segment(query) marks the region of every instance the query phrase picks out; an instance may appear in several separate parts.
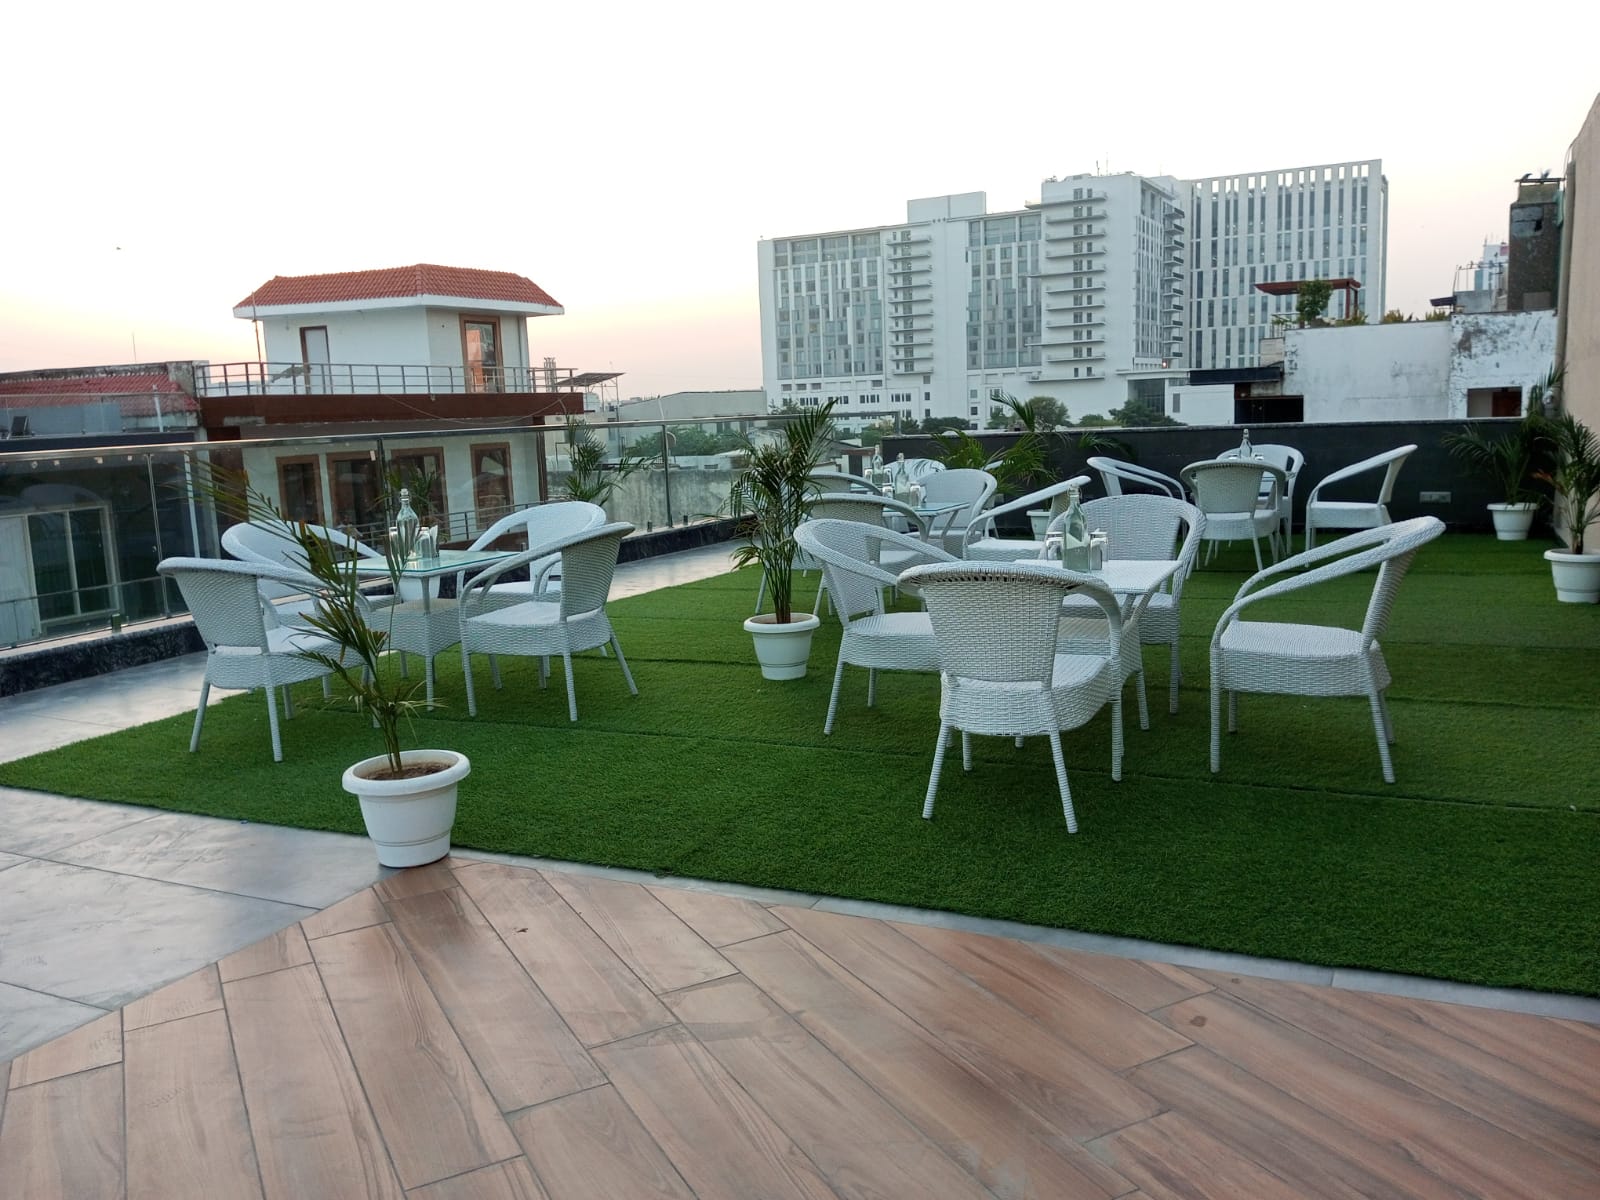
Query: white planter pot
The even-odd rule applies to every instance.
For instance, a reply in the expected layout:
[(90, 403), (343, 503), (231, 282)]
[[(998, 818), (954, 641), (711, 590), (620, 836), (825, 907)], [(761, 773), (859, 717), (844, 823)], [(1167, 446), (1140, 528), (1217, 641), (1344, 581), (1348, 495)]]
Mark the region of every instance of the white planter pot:
[(1600, 603), (1600, 554), (1578, 554), (1557, 550), (1547, 550), (1544, 556), (1551, 566), (1558, 601), (1573, 603)]
[(465, 755), (446, 750), (410, 750), (401, 752), (402, 763), (408, 765), (432, 762), (447, 763), (446, 769), (414, 778), (391, 780), (370, 778), (371, 773), (384, 769), (389, 761), (386, 755), (365, 759), (345, 770), (341, 786), (359, 798), (368, 834), (376, 847), (379, 863), (391, 867), (411, 867), (435, 861), (448, 853), (457, 800), (457, 785), (470, 771), (470, 762)]
[(1488, 504), (1498, 540), (1526, 540), (1538, 506), (1532, 503), (1505, 504)]
[(820, 619), (813, 614), (796, 613), (790, 623), (778, 624), (771, 614), (758, 615), (744, 622), (744, 629), (753, 636), (756, 655), (764, 678), (775, 680), (797, 679), (805, 676), (813, 633), (820, 625)]
[(1034, 540), (1043, 540), (1052, 516), (1050, 510), (1028, 510), (1026, 514), (1032, 527), (1032, 535)]

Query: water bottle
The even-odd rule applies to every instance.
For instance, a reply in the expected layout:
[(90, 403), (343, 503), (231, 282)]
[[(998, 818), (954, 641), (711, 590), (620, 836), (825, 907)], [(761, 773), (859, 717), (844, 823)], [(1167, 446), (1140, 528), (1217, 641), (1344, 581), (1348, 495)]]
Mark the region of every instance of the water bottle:
[(1089, 533), (1084, 515), (1081, 508), (1078, 489), (1074, 487), (1068, 491), (1069, 501), (1067, 516), (1062, 526), (1062, 540), (1061, 561), (1064, 569), (1076, 571), (1090, 571)]
[(874, 447), (869, 478), (874, 488), (882, 492), (886, 474), (880, 447)]
[(1248, 461), (1253, 460), (1255, 456), (1250, 437), (1249, 429), (1245, 428), (1243, 432), (1243, 437), (1239, 449), (1238, 456), (1241, 461)]
[(909, 504), (911, 500), (911, 484), (909, 479), (905, 462), (905, 457), (902, 453), (897, 455), (894, 471), (893, 490), (892, 496), (896, 500)]
[(420, 520), (411, 505), (409, 489), (402, 488), (400, 492), (400, 501), (395, 523), (396, 551), (401, 561), (408, 562), (413, 558), (416, 549)]

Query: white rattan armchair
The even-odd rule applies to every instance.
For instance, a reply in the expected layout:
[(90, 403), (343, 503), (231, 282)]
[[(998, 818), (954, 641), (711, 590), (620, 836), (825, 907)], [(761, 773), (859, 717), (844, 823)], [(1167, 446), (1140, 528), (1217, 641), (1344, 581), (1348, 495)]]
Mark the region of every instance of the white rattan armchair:
[[(912, 530), (920, 530), (924, 525), (915, 510), (902, 502), (879, 495), (856, 493), (830, 493), (818, 497), (810, 508), (811, 520), (835, 520), (856, 522), (893, 531), (890, 520), (897, 517), (907, 523)], [(920, 540), (913, 534), (904, 534), (905, 541), (893, 544), (881, 543), (878, 564), (893, 576), (912, 565), (927, 561), (927, 557), (914, 554), (905, 547)], [(826, 571), (819, 591), (819, 597), (831, 587)], [(807, 553), (807, 561), (816, 561)]]
[[(962, 732), (963, 769), (971, 770), (970, 734), (1018, 738), (1043, 734), (1049, 739), (1067, 828), (1076, 833), (1077, 825), (1059, 733), (1084, 725), (1109, 703), (1112, 708), (1112, 779), (1120, 779), (1123, 746), (1121, 711), (1121, 616), (1115, 597), (1091, 576), (1069, 572), (1051, 564), (962, 562), (912, 568), (902, 576), (902, 584), (915, 586), (925, 598), (938, 652), (941, 674), (940, 726), (922, 816), (931, 819), (947, 744), (954, 730)], [(1104, 611), (1106, 637), (1098, 653), (1059, 654), (1058, 631), (1063, 600), (1075, 595), (1088, 595)]]
[(1124, 494), (1127, 485), (1180, 499), (1187, 497), (1184, 486), (1177, 480), (1160, 472), (1125, 461), (1102, 456), (1095, 456), (1087, 459), (1086, 466), (1100, 473), (1106, 495), (1113, 496)]
[[(607, 645), (613, 650), (631, 694), (639, 693), (605, 609), (622, 539), (634, 528), (618, 521), (533, 547), (480, 571), (468, 580), (457, 605), (460, 622), (459, 635), (469, 715), (477, 715), (471, 657), (474, 652), (490, 654), (493, 686), (501, 687), (497, 655), (517, 655), (539, 657), (539, 687), (547, 685), (549, 658), (560, 654), (564, 664), (570, 721), (578, 720), (571, 654)], [(500, 575), (531, 564), (550, 554), (559, 554), (563, 586), (553, 599), (527, 601), (507, 607), (498, 605), (487, 597)]]
[[(521, 534), (525, 539), (525, 548), (530, 548), (605, 525), (607, 518), (602, 507), (585, 501), (558, 501), (521, 509), (499, 519), (477, 536), (468, 549), (479, 550), (491, 546), (501, 538)], [(551, 554), (529, 564), (528, 579), (495, 583), (489, 590), (488, 603), (509, 605), (532, 599), (546, 598), (559, 589), (559, 554)], [(457, 591), (459, 595), (465, 579), (458, 576)]]
[[(1222, 696), (1227, 695), (1229, 733), (1237, 730), (1237, 695), (1240, 691), (1308, 696), (1366, 696), (1370, 703), (1384, 779), (1391, 784), (1395, 778), (1389, 748), (1395, 737), (1385, 694), (1391, 679), (1378, 639), (1386, 631), (1399, 585), (1419, 548), (1443, 533), (1444, 524), (1435, 517), (1423, 517), (1352, 534), (1285, 560), (1246, 581), (1216, 627), (1211, 643), (1211, 771), (1220, 771)], [(1360, 630), (1327, 626), (1243, 620), (1240, 613), (1256, 602), (1371, 569), (1377, 567), (1373, 589)]]
[[(224, 530), (220, 538), (222, 548), (236, 560), (270, 566), (284, 566), (304, 572), (309, 566), (302, 548), (287, 529), (260, 522), (239, 522)], [(300, 589), (265, 580), (261, 586), (263, 596), (271, 606), (268, 622), (301, 626), (303, 615), (315, 609), (315, 599)], [(334, 549), (364, 559), (384, 560), (385, 553), (334, 528), (308, 523), (307, 530)], [(396, 602), (400, 597), (393, 595), (368, 595), (369, 604), (378, 607)], [(403, 581), (410, 598), (421, 598), (420, 585), (415, 581)]]
[[(1278, 467), (1285, 472), (1286, 484), (1277, 497), (1280, 522), (1279, 530), (1283, 546), (1288, 548), (1292, 525), (1294, 494), (1298, 476), (1304, 465), (1305, 459), (1299, 450), (1285, 445), (1268, 443), (1253, 446), (1254, 453), (1263, 461)], [(1238, 447), (1217, 456), (1221, 460), (1238, 460), (1240, 451)]]
[(938, 671), (938, 659), (927, 612), (885, 612), (883, 590), (896, 584), (897, 574), (879, 565), (886, 548), (912, 564), (958, 561), (952, 555), (913, 536), (858, 521), (822, 518), (806, 522), (797, 529), (795, 536), (805, 550), (822, 564), (833, 609), (844, 628), (823, 732), (832, 734), (846, 664), (868, 669), (867, 707), (875, 707), (877, 675), (879, 670)]
[(158, 563), (157, 572), (176, 581), (208, 654), (189, 750), (197, 752), (211, 687), (265, 690), (274, 762), (282, 762), (283, 754), (277, 707), (277, 689), (282, 688), (286, 719), (293, 716), (291, 684), (330, 676), (329, 668), (303, 656), (309, 650), (339, 658), (339, 647), (330, 639), (303, 630), (268, 623), (261, 589), (268, 584), (287, 593), (315, 598), (325, 586), (310, 574), (281, 565), (173, 556)]
[[(1208, 460), (1187, 465), (1181, 472), (1182, 479), (1192, 491), (1195, 505), (1206, 517), (1202, 536), (1214, 553), (1215, 543), (1251, 539), (1258, 571), (1262, 568), (1259, 538), (1266, 535), (1273, 558), (1278, 558), (1277, 541), (1280, 514), (1277, 499), (1284, 485), (1285, 475), (1282, 469), (1267, 463), (1223, 460)], [(1271, 480), (1271, 491), (1264, 505), (1261, 499), (1263, 484)]]
[[(1334, 472), (1320, 481), (1312, 490), (1307, 499), (1305, 514), (1306, 549), (1314, 548), (1317, 530), (1322, 529), (1370, 529), (1390, 523), (1388, 506), (1399, 473), (1406, 460), (1418, 447), (1414, 444), (1409, 444), (1366, 459)], [(1325, 487), (1380, 469), (1385, 472), (1375, 501), (1322, 500), (1320, 494)]]
[(1169, 649), (1169, 713), (1177, 714), (1180, 678), (1179, 647), (1182, 590), (1188, 574), (1192, 571), (1206, 527), (1206, 516), (1195, 506), (1172, 497), (1141, 494), (1129, 494), (1092, 500), (1082, 506), (1090, 529), (1106, 532), (1113, 559), (1160, 560), (1176, 558), (1181, 565), (1164, 586), (1145, 597), (1134, 624), (1141, 645), (1166, 645)]
[(1078, 475), (978, 513), (968, 521), (957, 552), (965, 559), (983, 561), (1016, 561), (1020, 559), (1038, 557), (1043, 547), (1043, 540), (1031, 538), (999, 538), (994, 518), (1007, 514), (1047, 508), (1053, 516), (1064, 510), (1064, 497), (1073, 486), (1081, 489), (1091, 482), (1088, 475)]
[(930, 520), (929, 540), (936, 542), (953, 553), (959, 554), (965, 541), (967, 527), (989, 504), (995, 493), (997, 481), (989, 471), (969, 468), (957, 468), (933, 473), (920, 480), (924, 490), (924, 505), (931, 506), (959, 502), (964, 506)]

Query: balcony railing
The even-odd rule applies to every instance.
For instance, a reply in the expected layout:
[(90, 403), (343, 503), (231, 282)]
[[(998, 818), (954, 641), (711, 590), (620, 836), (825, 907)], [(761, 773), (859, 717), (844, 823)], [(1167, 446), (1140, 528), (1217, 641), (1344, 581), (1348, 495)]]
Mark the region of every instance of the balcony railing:
[(525, 393), (554, 391), (572, 386), (573, 368), (467, 367), (420, 364), (314, 364), (283, 362), (241, 362), (220, 364), (196, 364), (195, 393), (201, 397), (291, 394), (329, 395), (344, 394), (370, 395), (493, 392)]

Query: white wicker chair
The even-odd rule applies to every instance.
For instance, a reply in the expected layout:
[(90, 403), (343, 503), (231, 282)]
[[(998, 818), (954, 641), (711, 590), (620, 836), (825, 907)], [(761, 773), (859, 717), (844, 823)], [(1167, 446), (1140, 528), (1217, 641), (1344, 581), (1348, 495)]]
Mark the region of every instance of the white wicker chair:
[(1138, 488), (1184, 500), (1186, 496), (1185, 488), (1178, 480), (1157, 471), (1128, 462), (1101, 456), (1087, 458), (1087, 467), (1100, 473), (1105, 491), (1108, 496), (1123, 495), (1126, 489), (1124, 485), (1130, 484)]
[(832, 734), (846, 664), (868, 668), (867, 706), (875, 706), (878, 670), (938, 671), (938, 659), (927, 612), (885, 612), (883, 589), (896, 585), (897, 574), (879, 565), (886, 547), (911, 564), (957, 561), (954, 556), (915, 537), (860, 521), (823, 518), (809, 521), (798, 528), (795, 536), (807, 553), (820, 562), (828, 583), (828, 592), (843, 629), (824, 732)]
[(1065, 495), (1073, 487), (1083, 488), (1091, 482), (1088, 475), (1078, 475), (978, 513), (968, 521), (959, 547), (954, 549), (965, 559), (980, 561), (1010, 561), (1039, 556), (1044, 544), (1042, 540), (1030, 538), (1000, 538), (994, 523), (995, 517), (1011, 513), (1048, 508), (1053, 517), (1065, 510)]
[(893, 461), (885, 464), (888, 484), (896, 487), (904, 477), (904, 484), (919, 483), (926, 485), (928, 477), (946, 469), (945, 464), (937, 460), (920, 457)]
[[(1305, 459), (1299, 450), (1285, 445), (1268, 443), (1253, 446), (1253, 451), (1265, 462), (1278, 467), (1285, 472), (1286, 484), (1277, 498), (1280, 522), (1279, 529), (1283, 545), (1288, 548), (1292, 525), (1294, 493), (1298, 476), (1304, 465)], [(1218, 456), (1219, 460), (1238, 460), (1240, 452), (1239, 447)]]
[[(224, 530), (221, 536), (222, 549), (239, 561), (272, 566), (285, 566), (304, 572), (309, 565), (299, 544), (281, 528), (259, 522), (239, 522)], [(303, 627), (303, 615), (314, 610), (316, 600), (299, 589), (264, 580), (261, 593), (271, 606), (267, 615), (269, 624), (278, 623)], [(307, 530), (336, 549), (364, 559), (385, 560), (385, 553), (334, 528), (311, 524)], [(421, 598), (420, 585), (415, 581), (406, 580), (402, 592), (408, 598)], [(375, 608), (394, 603), (399, 597), (392, 595), (369, 596), (368, 600)]]
[[(1206, 517), (1196, 506), (1170, 497), (1144, 494), (1128, 494), (1097, 499), (1082, 505), (1089, 529), (1107, 532), (1113, 559), (1164, 560), (1176, 557), (1181, 565), (1164, 586), (1143, 598), (1135, 620), (1127, 623), (1135, 629), (1140, 644), (1169, 646), (1169, 713), (1177, 714), (1180, 677), (1179, 650), (1182, 587), (1195, 562), (1206, 525)], [(1069, 604), (1069, 615), (1098, 618), (1098, 614), (1071, 610), (1088, 608), (1090, 601), (1082, 600)], [(1141, 710), (1141, 727), (1147, 727), (1147, 715)]]
[[(1366, 459), (1331, 473), (1314, 487), (1307, 499), (1305, 514), (1306, 549), (1314, 548), (1317, 529), (1370, 529), (1391, 523), (1388, 506), (1399, 473), (1406, 460), (1418, 447), (1414, 444), (1409, 444)], [(1381, 468), (1385, 472), (1376, 501), (1353, 501), (1323, 500), (1320, 496), (1323, 488)]]
[(170, 557), (159, 562), (157, 572), (176, 581), (207, 650), (206, 666), (189, 749), (197, 752), (211, 687), (265, 690), (274, 762), (282, 762), (283, 754), (277, 707), (277, 689), (282, 687), (286, 719), (293, 716), (290, 684), (330, 676), (328, 668), (303, 656), (308, 650), (339, 656), (339, 647), (331, 640), (304, 630), (268, 624), (261, 590), (267, 585), (286, 590), (285, 594), (316, 597), (324, 588), (320, 581), (303, 571), (276, 565), (190, 557)]
[(924, 503), (929, 506), (947, 503), (962, 503), (964, 507), (932, 519), (929, 539), (955, 554), (959, 554), (965, 541), (967, 527), (988, 505), (995, 493), (997, 479), (987, 471), (968, 468), (948, 469), (925, 476), (921, 481), (924, 491)]
[[(902, 502), (883, 496), (858, 493), (830, 493), (818, 497), (810, 509), (810, 520), (835, 520), (856, 522), (896, 532), (890, 522), (896, 518), (905, 521), (913, 531), (921, 528), (921, 522), (914, 509)], [(892, 575), (897, 575), (907, 567), (928, 561), (928, 556), (915, 553), (905, 548), (912, 543), (923, 544), (915, 534), (904, 534), (905, 541), (894, 545), (882, 543), (877, 564)], [(831, 587), (825, 571), (819, 597)], [(807, 553), (807, 561), (816, 561)]]
[(880, 489), (874, 486), (868, 478), (841, 471), (816, 471), (810, 477), (821, 493), (846, 492), (860, 491), (880, 495)]
[[(1121, 616), (1115, 597), (1092, 577), (1047, 564), (962, 562), (911, 568), (901, 582), (919, 588), (926, 601), (938, 651), (941, 673), (940, 727), (922, 816), (931, 819), (947, 743), (953, 730), (962, 731), (963, 769), (971, 770), (970, 734), (1021, 737), (1042, 734), (1049, 737), (1067, 829), (1078, 831), (1059, 734), (1086, 724), (1109, 702), (1112, 707), (1112, 779), (1120, 779), (1123, 747), (1121, 703)], [(1107, 633), (1098, 654), (1058, 653), (1058, 630), (1063, 600), (1079, 594), (1091, 597), (1103, 610)]]
[[(1350, 535), (1288, 559), (1248, 579), (1218, 623), (1211, 642), (1211, 771), (1220, 771), (1222, 695), (1228, 694), (1228, 732), (1237, 730), (1237, 695), (1240, 691), (1308, 696), (1367, 696), (1370, 702), (1384, 779), (1391, 784), (1395, 779), (1389, 748), (1395, 737), (1385, 695), (1391, 679), (1378, 640), (1387, 627), (1399, 585), (1419, 548), (1442, 533), (1445, 525), (1435, 517), (1422, 517)], [(1378, 567), (1360, 631), (1336, 627), (1241, 620), (1242, 610), (1259, 601)]]
[[(639, 693), (605, 609), (621, 542), (634, 526), (618, 521), (539, 545), (488, 567), (468, 580), (457, 605), (460, 620), (459, 637), (470, 716), (477, 713), (470, 654), (477, 652), (490, 654), (494, 687), (501, 686), (496, 656), (506, 654), (539, 657), (540, 688), (547, 685), (549, 657), (560, 654), (564, 664), (570, 721), (578, 720), (571, 655), (579, 651), (608, 645), (613, 649), (631, 694)], [(550, 554), (559, 554), (563, 585), (558, 597), (546, 600), (530, 600), (508, 607), (498, 606), (486, 597), (501, 574), (531, 564)]]
[[(1286, 477), (1282, 469), (1267, 463), (1220, 460), (1208, 460), (1187, 465), (1181, 472), (1182, 479), (1192, 490), (1195, 505), (1206, 517), (1202, 536), (1214, 553), (1215, 543), (1250, 538), (1259, 571), (1262, 567), (1259, 538), (1264, 535), (1268, 538), (1270, 551), (1276, 560), (1279, 508), (1276, 498), (1281, 492)], [(1269, 477), (1273, 489), (1264, 507), (1261, 501), (1263, 483)]]
[[(503, 537), (521, 534), (525, 539), (525, 547), (529, 548), (604, 525), (608, 519), (602, 507), (585, 501), (558, 501), (521, 509), (499, 519), (476, 537), (468, 549), (479, 550), (492, 546)], [(529, 579), (494, 584), (489, 591), (488, 603), (508, 605), (532, 599), (543, 599), (559, 590), (558, 573), (559, 555), (553, 554), (529, 564)], [(465, 578), (458, 578), (457, 591), (459, 596)]]

